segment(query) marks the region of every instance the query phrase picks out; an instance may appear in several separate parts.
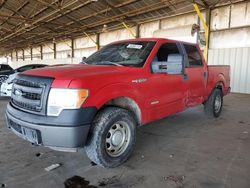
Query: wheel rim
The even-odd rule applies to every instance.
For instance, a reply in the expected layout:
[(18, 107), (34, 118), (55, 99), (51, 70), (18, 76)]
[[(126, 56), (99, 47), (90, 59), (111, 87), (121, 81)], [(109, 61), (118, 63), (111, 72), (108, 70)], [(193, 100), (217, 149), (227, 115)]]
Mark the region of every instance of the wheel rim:
[(218, 113), (220, 111), (222, 103), (222, 100), (220, 95), (217, 95), (215, 99), (214, 107), (215, 113)]
[(120, 121), (112, 125), (107, 134), (106, 139), (106, 146), (105, 146), (107, 154), (112, 157), (117, 157), (121, 155), (125, 152), (128, 147), (131, 136), (131, 132), (129, 126), (126, 122), (122, 121)]

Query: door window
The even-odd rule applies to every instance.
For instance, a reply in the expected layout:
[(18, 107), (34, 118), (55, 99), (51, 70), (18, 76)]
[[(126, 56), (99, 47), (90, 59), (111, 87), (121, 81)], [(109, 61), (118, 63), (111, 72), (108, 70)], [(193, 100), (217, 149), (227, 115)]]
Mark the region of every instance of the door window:
[(187, 67), (193, 67), (202, 66), (202, 59), (200, 54), (196, 46), (192, 45), (184, 44), (184, 48), (185, 48), (188, 60), (188, 64)]
[(154, 60), (167, 62), (168, 60), (168, 55), (171, 54), (180, 54), (180, 52), (176, 43), (165, 43), (167, 44), (163, 44), (158, 51), (158, 52), (155, 58), (154, 59)]

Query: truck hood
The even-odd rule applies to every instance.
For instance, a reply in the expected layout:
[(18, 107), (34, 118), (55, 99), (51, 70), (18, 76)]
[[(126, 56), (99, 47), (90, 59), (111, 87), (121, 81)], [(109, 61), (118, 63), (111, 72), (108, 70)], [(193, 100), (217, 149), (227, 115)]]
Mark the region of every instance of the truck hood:
[(73, 65), (66, 65), (54, 66), (37, 69), (26, 71), (23, 74), (35, 76), (39, 76), (50, 77), (57, 79), (73, 80), (76, 79), (88, 77), (104, 75), (109, 74), (118, 74), (124, 72), (128, 69), (130, 68), (122, 66), (102, 65), (91, 65), (79, 64), (75, 64)]

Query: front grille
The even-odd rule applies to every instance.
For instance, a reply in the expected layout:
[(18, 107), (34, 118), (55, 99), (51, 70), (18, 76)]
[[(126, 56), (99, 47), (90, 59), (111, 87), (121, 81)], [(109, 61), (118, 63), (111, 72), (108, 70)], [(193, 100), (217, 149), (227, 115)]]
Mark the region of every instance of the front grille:
[(13, 103), (19, 107), (29, 110), (34, 111), (40, 112), (42, 108), (42, 103), (41, 99), (45, 88), (45, 85), (42, 84), (38, 85), (34, 83), (26, 81), (22, 81), (18, 80), (14, 83), (12, 93), (12, 99)]
[(52, 79), (48, 78), (40, 77), (34, 77), (23, 75), (18, 75), (14, 81), (12, 92), (11, 102), (14, 106), (23, 110), (29, 111), (35, 113), (45, 113), (45, 109), (44, 109), (47, 98), (47, 97), (51, 83), (52, 83)]

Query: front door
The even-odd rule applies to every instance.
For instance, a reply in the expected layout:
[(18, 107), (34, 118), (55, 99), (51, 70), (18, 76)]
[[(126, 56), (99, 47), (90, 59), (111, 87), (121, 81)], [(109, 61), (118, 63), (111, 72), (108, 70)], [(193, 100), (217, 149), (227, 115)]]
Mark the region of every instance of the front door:
[[(186, 89), (185, 85), (185, 81), (183, 78), (183, 74), (178, 74), (156, 73), (152, 73), (148, 80), (148, 83), (151, 87), (148, 96), (147, 105), (149, 108), (150, 115), (152, 120), (161, 118), (166, 116), (177, 112), (182, 111), (185, 106), (185, 97), (184, 99)], [(168, 61), (169, 54), (181, 54), (181, 46), (175, 43), (163, 43), (159, 49), (153, 61), (164, 62)]]

